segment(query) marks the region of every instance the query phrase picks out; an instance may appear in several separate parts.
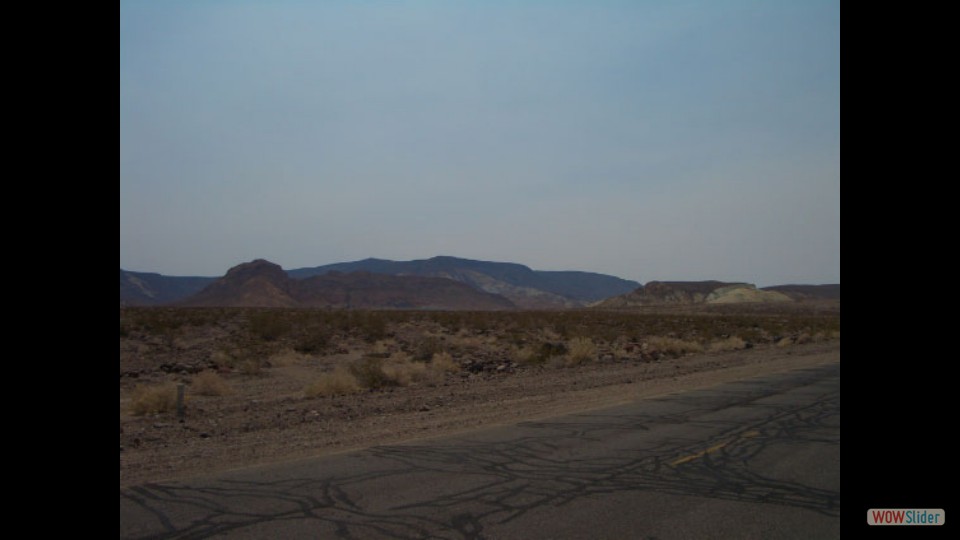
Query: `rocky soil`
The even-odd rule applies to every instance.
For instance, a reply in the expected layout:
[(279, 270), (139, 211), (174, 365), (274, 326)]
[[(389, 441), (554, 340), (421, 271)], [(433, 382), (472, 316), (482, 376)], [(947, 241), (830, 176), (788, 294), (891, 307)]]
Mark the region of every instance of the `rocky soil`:
[[(203, 348), (231, 331), (228, 326), (213, 326), (201, 334), (176, 337), (121, 336), (120, 375), (120, 486), (207, 473), (219, 470), (458, 432), (611, 405), (646, 396), (680, 391), (776, 371), (840, 360), (839, 338), (819, 343), (758, 344), (751, 349), (674, 357), (637, 353), (623, 358), (600, 347), (595, 360), (570, 367), (554, 362), (535, 364), (513, 362), (498, 352), (482, 355), (483, 340), (476, 341), (475, 355), (458, 355), (460, 370), (406, 386), (366, 390), (356, 394), (305, 398), (305, 383), (338, 365), (351, 363), (367, 353), (336, 346), (320, 355), (284, 353), (271, 356), (271, 361), (250, 372), (226, 368), (212, 354), (197, 355), (184, 352)], [(187, 395), (185, 417), (180, 421), (174, 412), (135, 416), (130, 409), (135, 387), (165, 382), (184, 382)], [(189, 384), (197, 370), (216, 368), (232, 392), (218, 396), (196, 395)], [(402, 335), (378, 345), (388, 355)]]

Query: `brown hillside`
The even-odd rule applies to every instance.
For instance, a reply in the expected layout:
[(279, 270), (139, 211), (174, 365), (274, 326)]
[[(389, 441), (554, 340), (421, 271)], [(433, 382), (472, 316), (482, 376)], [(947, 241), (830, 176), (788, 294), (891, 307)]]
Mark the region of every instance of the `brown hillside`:
[(238, 265), (230, 269), (223, 277), (218, 279), (196, 294), (180, 302), (179, 305), (192, 306), (245, 307), (296, 307), (300, 303), (290, 295), (291, 280), (280, 266), (262, 259), (258, 259), (251, 262)]
[(752, 284), (711, 281), (652, 281), (630, 293), (605, 300), (596, 306), (602, 308), (625, 308), (649, 306), (712, 304), (790, 302), (791, 298), (779, 292), (759, 290)]

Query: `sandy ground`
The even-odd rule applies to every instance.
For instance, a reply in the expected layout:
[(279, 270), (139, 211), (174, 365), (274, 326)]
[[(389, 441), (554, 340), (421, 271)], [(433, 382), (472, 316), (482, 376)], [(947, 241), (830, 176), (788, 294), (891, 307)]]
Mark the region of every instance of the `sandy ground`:
[(705, 354), (655, 361), (606, 361), (571, 367), (528, 366), (511, 373), (447, 374), (441, 382), (380, 390), (345, 396), (303, 398), (304, 379), (316, 372), (318, 362), (328, 363), (339, 359), (302, 359), (289, 365), (272, 367), (259, 376), (227, 378), (236, 391), (226, 396), (189, 396), (185, 420), (180, 423), (172, 413), (150, 416), (133, 416), (125, 411), (125, 397), (121, 391), (120, 416), (120, 486), (124, 486), (215, 472), (227, 469), (393, 443), (609, 406), (640, 398), (698, 388), (774, 372), (840, 361), (840, 343), (836, 341), (781, 347), (769, 346), (726, 353)]

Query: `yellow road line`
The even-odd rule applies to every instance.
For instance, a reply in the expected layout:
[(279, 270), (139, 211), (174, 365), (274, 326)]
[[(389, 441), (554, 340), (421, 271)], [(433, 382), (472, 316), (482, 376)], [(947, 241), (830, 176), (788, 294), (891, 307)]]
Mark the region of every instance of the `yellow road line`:
[(690, 455), (692, 456), (688, 456), (675, 460), (676, 461), (670, 463), (671, 466), (676, 466), (698, 458), (701, 455)]
[[(671, 466), (676, 466), (702, 457), (707, 454), (715, 452), (736, 441), (736, 439), (735, 439), (715, 445), (695, 454), (682, 457), (670, 463)], [(750, 431), (745, 433), (740, 437), (744, 438), (753, 438), (761, 434), (757, 431)]]

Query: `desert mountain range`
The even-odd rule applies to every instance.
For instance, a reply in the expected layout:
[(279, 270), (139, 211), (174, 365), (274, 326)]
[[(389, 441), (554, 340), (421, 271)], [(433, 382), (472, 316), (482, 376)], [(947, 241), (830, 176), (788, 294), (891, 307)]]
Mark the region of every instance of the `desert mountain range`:
[(302, 278), (329, 273), (333, 271), (346, 272), (361, 271), (399, 276), (420, 276), (451, 279), (468, 285), (476, 289), (503, 296), (519, 307), (530, 309), (576, 307), (628, 292), (638, 287), (639, 283), (603, 274), (573, 271), (535, 271), (524, 265), (513, 263), (478, 261), (445, 256), (440, 256), (429, 259), (409, 261), (392, 261), (373, 258), (359, 261), (289, 271), (291, 277)]
[(265, 260), (256, 260), (230, 269), (224, 277), (213, 282), (198, 293), (177, 303), (185, 306), (319, 307), (358, 309), (384, 308), (389, 309), (488, 310), (515, 309), (515, 305), (504, 297), (478, 290), (465, 284), (449, 279), (417, 276), (397, 276), (364, 272), (333, 272), (301, 279), (291, 278), (280, 266)]
[[(473, 290), (493, 294), (507, 300), (510, 307), (529, 309), (551, 309), (581, 306), (631, 291), (640, 283), (603, 274), (573, 271), (535, 271), (521, 264), (481, 261), (442, 256), (424, 260), (396, 261), (369, 258), (365, 260), (289, 270), (284, 273), (297, 282), (321, 276), (337, 278), (313, 282), (315, 287), (322, 283), (329, 287), (340, 288), (357, 286), (368, 290), (376, 284), (388, 297), (390, 288), (403, 289), (403, 294), (382, 307), (433, 305), (435, 294), (424, 291), (425, 299), (411, 296), (419, 287), (434, 288), (449, 281), (460, 283)], [(120, 270), (121, 301), (129, 305), (157, 305), (184, 302), (196, 305), (193, 296), (216, 282), (218, 278), (164, 276), (156, 274)], [(243, 288), (247, 300), (238, 299), (227, 300), (222, 290), (218, 301), (230, 305), (251, 301), (250, 288), (265, 287), (268, 282), (276, 287), (279, 280), (278, 268), (266, 271), (266, 266), (259, 264), (252, 267), (241, 265), (230, 270), (221, 280), (228, 278), (235, 284), (239, 268), (245, 268), (239, 275), (247, 276), (254, 268), (266, 275)], [(281, 302), (278, 295), (264, 292), (258, 301), (270, 304)], [(361, 276), (355, 273), (392, 276), (400, 279), (388, 280)], [(475, 299), (466, 303), (464, 309), (476, 304)], [(413, 278), (443, 279), (441, 282)], [(207, 293), (204, 302), (214, 301)]]
[(260, 259), (233, 267), (222, 277), (180, 277), (120, 270), (120, 305), (246, 306), (255, 307), (315, 307), (373, 309), (430, 309), (453, 310), (552, 309), (592, 306), (615, 309), (657, 305), (774, 302), (790, 302), (823, 299), (839, 300), (839, 285), (787, 285), (758, 289), (753, 284), (713, 281), (640, 283), (602, 274), (573, 271), (535, 271), (521, 264), (469, 260), (453, 257), (435, 257), (430, 259), (409, 261), (372, 259), (284, 271), (279, 265)]

